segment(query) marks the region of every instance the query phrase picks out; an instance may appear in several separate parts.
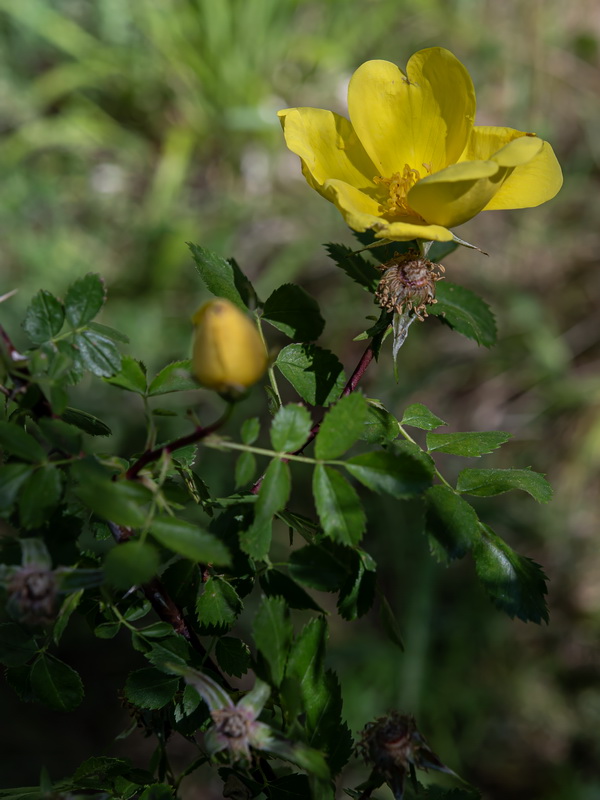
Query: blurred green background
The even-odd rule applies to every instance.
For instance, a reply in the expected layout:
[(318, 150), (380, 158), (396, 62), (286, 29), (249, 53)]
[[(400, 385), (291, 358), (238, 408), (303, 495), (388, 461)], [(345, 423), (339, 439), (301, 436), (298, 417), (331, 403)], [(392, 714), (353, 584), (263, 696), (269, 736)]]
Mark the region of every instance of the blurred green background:
[[(62, 294), (70, 281), (91, 270), (106, 277), (110, 299), (101, 321), (130, 335), (130, 352), (154, 369), (189, 354), (189, 318), (203, 297), (185, 242), (190, 240), (238, 260), (264, 298), (283, 281), (296, 281), (318, 298), (328, 322), (321, 344), (336, 351), (351, 371), (362, 349), (351, 340), (372, 308), (366, 295), (328, 263), (321, 242), (353, 242), (336, 210), (306, 186), (296, 158), (286, 151), (275, 113), (279, 107), (309, 105), (345, 112), (345, 90), (352, 71), (368, 58), (386, 58), (403, 66), (416, 49), (440, 45), (451, 49), (469, 69), (478, 92), (478, 124), (506, 125), (535, 132), (551, 141), (563, 167), (566, 184), (556, 200), (534, 211), (485, 213), (457, 231), (491, 255), (461, 249), (446, 260), (449, 278), (482, 294), (498, 315), (500, 343), (489, 353), (432, 321), (412, 328), (395, 385), (389, 359), (370, 369), (363, 387), (397, 415), (408, 402), (425, 402), (455, 430), (500, 429), (515, 435), (504, 451), (487, 457), (487, 466), (530, 466), (548, 474), (557, 495), (548, 509), (514, 495), (481, 502), (484, 517), (520, 552), (542, 563), (550, 578), (550, 627), (513, 623), (490, 606), (467, 562), (443, 569), (432, 562), (417, 528), (418, 508), (373, 500), (367, 548), (377, 557), (407, 643), (404, 655), (385, 642), (372, 618), (346, 625), (332, 612), (331, 664), (341, 671), (348, 721), (354, 731), (391, 707), (416, 713), (420, 727), (443, 760), (494, 799), (590, 800), (600, 797), (600, 530), (600, 399), (598, 302), (600, 298), (600, 9), (594, 0), (419, 0), (15, 0), (0, 0), (1, 294), (18, 287), (18, 295), (1, 305), (2, 324), (25, 346), (18, 324), (31, 297), (40, 287)], [(4, 694), (2, 786), (37, 784), (42, 763), (57, 780), (89, 755), (126, 755), (143, 764), (150, 745), (139, 734), (114, 745), (113, 738), (127, 723), (115, 695), (130, 658), (126, 644), (115, 654), (113, 642), (99, 643), (83, 627), (76, 629), (62, 655), (82, 671), (89, 696), (75, 717), (22, 706)], [(117, 427), (114, 447), (140, 447), (139, 408), (114, 407), (114, 390), (96, 383), (81, 387), (79, 403)], [(204, 774), (185, 783), (185, 798), (218, 798), (220, 790)], [(255, 390), (247, 410), (262, 408), (260, 390)], [(459, 468), (451, 458), (442, 466), (452, 476)], [(173, 742), (174, 763), (186, 754)], [(207, 419), (217, 407), (207, 399)]]

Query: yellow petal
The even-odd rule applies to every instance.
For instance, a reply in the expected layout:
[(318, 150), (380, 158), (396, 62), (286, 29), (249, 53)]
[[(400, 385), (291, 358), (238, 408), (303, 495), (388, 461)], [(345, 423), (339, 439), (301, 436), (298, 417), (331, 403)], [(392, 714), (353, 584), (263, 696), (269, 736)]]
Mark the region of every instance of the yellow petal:
[(562, 186), (562, 171), (551, 146), (546, 142), (530, 134), (504, 127), (475, 126), (466, 149), (461, 156), (461, 160), (494, 157), (506, 144), (522, 137), (530, 141), (541, 143), (539, 150), (529, 162), (518, 165), (506, 179), (484, 210), (525, 208), (539, 205), (553, 198)]
[(415, 239), (422, 239), (428, 241), (451, 241), (454, 237), (452, 232), (443, 226), (432, 224), (422, 223), (388, 222), (382, 219), (374, 236), (379, 239), (389, 239), (393, 241), (409, 241)]
[(487, 160), (507, 144), (518, 138), (527, 136), (527, 133), (506, 127), (482, 126), (474, 126), (471, 133), (465, 149), (458, 160), (460, 161)]
[(487, 207), (508, 180), (515, 169), (532, 161), (541, 151), (544, 142), (536, 137), (524, 135), (512, 139), (486, 160), (462, 161), (420, 181), (408, 193), (408, 201), (412, 208), (428, 221), (452, 227), (462, 224), (475, 216)]
[(358, 68), (351, 79), (348, 94), (349, 115), (356, 133), (377, 168), (376, 174), (386, 177), (403, 170), (405, 164), (423, 173), (424, 165), (435, 172), (456, 161), (466, 146), (473, 123), (476, 105), (474, 88), (468, 72), (453, 54), (442, 48), (431, 48), (415, 53), (408, 62), (406, 76), (392, 63), (380, 60), (367, 62)]
[(343, 181), (337, 180), (327, 180), (323, 188), (323, 195), (338, 207), (346, 222), (353, 230), (362, 231), (373, 228), (382, 222), (379, 202), (370, 195)]
[(380, 206), (377, 200), (352, 186), (341, 181), (332, 180), (325, 183), (325, 196), (333, 202), (342, 214), (347, 224), (356, 231), (374, 230), (376, 238), (389, 239), (396, 241), (407, 241), (417, 238), (439, 241), (449, 241), (453, 238), (453, 234), (445, 228), (438, 225), (429, 225), (415, 217), (408, 217), (406, 222), (391, 222), (381, 216)]
[(553, 198), (561, 188), (563, 181), (562, 171), (551, 146), (548, 142), (541, 140), (542, 146), (538, 154), (526, 164), (516, 167), (506, 179), (499, 190), (485, 207), (484, 210), (512, 209), (535, 207)]
[(411, 207), (430, 223), (451, 227), (464, 223), (482, 210), (494, 195), (505, 172), (494, 161), (471, 161), (452, 165), (443, 170), (416, 183), (408, 194), (408, 201)]
[(373, 186), (372, 181), (377, 171), (361, 144), (348, 120), (330, 111), (311, 108), (292, 108), (278, 112), (288, 148), (302, 159), (303, 172), (310, 185), (325, 196), (323, 185), (328, 178), (342, 180), (359, 188)]
[(526, 136), (516, 138), (506, 144), (489, 158), (502, 167), (508, 167), (512, 168), (523, 165), (529, 162), (538, 155), (542, 148), (543, 141), (537, 137), (532, 135), (524, 135)]

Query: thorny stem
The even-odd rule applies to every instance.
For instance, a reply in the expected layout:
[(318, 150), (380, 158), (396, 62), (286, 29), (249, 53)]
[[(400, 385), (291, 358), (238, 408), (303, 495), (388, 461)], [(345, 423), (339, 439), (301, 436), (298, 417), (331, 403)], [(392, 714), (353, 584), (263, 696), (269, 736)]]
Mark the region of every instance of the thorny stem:
[(233, 409), (233, 405), (231, 402), (222, 416), (209, 426), (197, 426), (194, 431), (169, 443), (147, 451), (133, 464), (129, 468), (124, 475), (124, 479), (131, 480), (136, 478), (140, 471), (148, 464), (157, 460), (164, 454), (169, 454), (177, 450), (201, 440), (205, 438), (220, 428), (229, 418)]
[[(217, 675), (221, 675), (220, 671), (209, 655), (193, 629), (187, 622), (182, 612), (159, 580), (156, 578), (140, 587), (145, 596), (160, 619), (172, 626), (175, 632), (183, 636), (203, 659), (205, 665)], [(127, 528), (108, 522), (108, 526), (115, 540), (119, 543), (126, 541), (132, 537), (134, 532)], [(225, 689), (232, 690), (232, 688), (222, 676), (221, 681)]]
[(373, 347), (373, 342), (371, 342), (365, 351), (353, 373), (346, 385), (341, 395), (341, 397), (347, 396), (355, 390), (360, 381), (375, 355)]

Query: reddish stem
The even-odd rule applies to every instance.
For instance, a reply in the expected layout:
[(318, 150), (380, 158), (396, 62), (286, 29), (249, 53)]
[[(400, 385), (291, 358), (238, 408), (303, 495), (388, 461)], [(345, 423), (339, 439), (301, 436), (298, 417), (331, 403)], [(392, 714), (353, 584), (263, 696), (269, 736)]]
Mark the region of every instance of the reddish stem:
[(374, 357), (375, 354), (371, 342), (365, 351), (353, 373), (346, 385), (341, 395), (341, 397), (347, 396), (354, 391)]
[[(155, 578), (139, 587), (146, 597), (161, 620), (171, 625), (175, 632), (183, 636), (203, 659), (204, 665), (220, 676), (223, 686), (229, 690), (233, 689), (222, 676), (217, 666), (208, 655), (206, 650), (191, 625), (189, 625), (183, 613), (169, 594), (164, 586), (158, 578)], [(129, 540), (133, 534), (132, 530), (109, 521), (108, 526), (116, 542), (120, 543)]]
[(197, 426), (193, 432), (171, 442), (146, 452), (133, 464), (129, 468), (125, 473), (124, 478), (130, 480), (136, 478), (140, 471), (148, 464), (159, 459), (163, 454), (167, 454), (184, 447), (199, 441), (205, 438), (222, 426), (229, 414), (226, 413), (211, 425), (205, 427)]

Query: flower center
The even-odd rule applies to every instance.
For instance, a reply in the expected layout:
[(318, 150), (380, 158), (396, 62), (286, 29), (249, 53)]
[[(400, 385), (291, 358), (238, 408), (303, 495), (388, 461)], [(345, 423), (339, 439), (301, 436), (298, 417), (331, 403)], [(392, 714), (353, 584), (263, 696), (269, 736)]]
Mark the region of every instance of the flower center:
[[(375, 176), (373, 180), (376, 185), (381, 185), (387, 187), (388, 191), (388, 197), (386, 201), (381, 204), (382, 212), (398, 216), (420, 216), (409, 206), (407, 198), (408, 192), (422, 177), (418, 169), (411, 168), (409, 164), (405, 164), (402, 172), (396, 172), (391, 177), (387, 178), (379, 176)], [(433, 168), (428, 164), (422, 164), (427, 174), (431, 174)]]
[(246, 715), (240, 709), (235, 708), (226, 708), (214, 710), (211, 715), (217, 727), (219, 733), (230, 739), (241, 739), (248, 736), (250, 727), (250, 721)]

